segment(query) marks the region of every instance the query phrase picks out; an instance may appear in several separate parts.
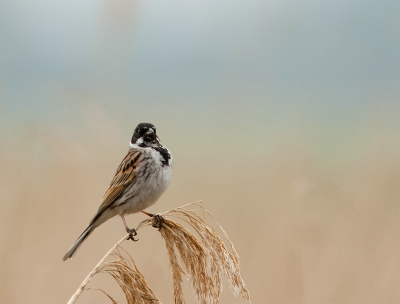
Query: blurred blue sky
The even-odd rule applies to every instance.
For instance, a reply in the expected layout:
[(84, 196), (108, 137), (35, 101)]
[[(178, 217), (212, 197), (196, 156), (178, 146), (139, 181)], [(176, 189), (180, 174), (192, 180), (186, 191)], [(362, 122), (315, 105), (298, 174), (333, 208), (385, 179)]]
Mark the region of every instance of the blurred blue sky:
[(155, 120), (165, 117), (178, 124), (187, 119), (197, 127), (205, 122), (215, 124), (221, 119), (239, 127), (253, 121), (255, 125), (269, 127), (278, 121), (315, 120), (316, 125), (324, 125), (337, 131), (339, 136), (362, 116), (380, 110), (382, 104), (387, 104), (386, 112), (397, 117), (400, 102), (400, 1), (345, 1), (285, 0), (215, 1), (171, 0), (167, 1), (141, 0), (62, 0), (56, 1), (34, 0), (0, 0), (0, 108), (3, 125), (14, 126), (26, 120), (60, 123), (73, 120), (77, 109), (86, 99), (101, 104), (109, 113), (125, 122)]

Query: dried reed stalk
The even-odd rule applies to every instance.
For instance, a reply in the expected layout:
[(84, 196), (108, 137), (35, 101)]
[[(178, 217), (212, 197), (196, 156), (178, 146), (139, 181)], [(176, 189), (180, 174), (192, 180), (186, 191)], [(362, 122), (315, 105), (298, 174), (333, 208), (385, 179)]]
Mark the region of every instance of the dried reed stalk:
[(84, 290), (87, 285), (93, 276), (99, 273), (99, 269), (102, 265), (108, 256), (110, 256), (123, 241), (127, 238), (128, 234), (125, 236), (116, 243), (106, 254), (97, 264), (93, 269), (83, 281), (76, 291), (71, 297), (67, 304), (73, 304)]
[(117, 301), (106, 292), (104, 290), (97, 288), (88, 288), (85, 290), (96, 290), (100, 291), (104, 294), (111, 300), (112, 304), (120, 304)]
[[(128, 257), (122, 255), (118, 246), (112, 254), (110, 255), (117, 259), (115, 260), (104, 263), (98, 270), (99, 272), (108, 273), (115, 279), (124, 293), (128, 304), (158, 304), (161, 302), (156, 297), (152, 290), (148, 286), (142, 274), (138, 270), (131, 256), (123, 249), (122, 249)], [(108, 294), (103, 291), (108, 297), (114, 301)]]
[[(181, 304), (185, 303), (182, 287), (183, 283), (183, 275), (188, 275), (197, 300), (201, 304), (215, 304), (219, 302), (222, 289), (222, 272), (228, 279), (228, 283), (235, 296), (240, 295), (246, 300), (250, 302), (249, 293), (240, 274), (239, 263), (239, 257), (233, 245), (220, 225), (218, 224), (228, 241), (232, 251), (230, 252), (215, 230), (205, 221), (205, 214), (212, 216), (200, 202), (195, 202), (161, 214), (164, 219), (160, 232), (165, 242), (170, 260), (170, 266), (173, 276), (174, 300), (175, 304)], [(127, 254), (128, 258), (124, 257), (118, 249), (119, 245), (127, 237), (124, 237), (109, 251), (91, 272), (68, 303), (74, 303), (76, 299), (83, 290), (93, 275), (102, 272), (111, 274), (120, 286), (125, 294), (128, 304), (135, 303), (151, 304), (160, 303), (146, 283), (144, 278), (137, 269), (133, 259)], [(136, 230), (148, 226), (158, 227), (159, 223), (157, 218), (150, 218), (141, 222)], [(198, 240), (192, 232), (181, 224), (173, 220), (172, 218), (185, 222), (199, 235)], [(203, 217), (199, 216), (194, 210), (187, 210), (191, 206), (199, 207), (203, 213)], [(116, 260), (104, 263), (107, 256), (113, 256)], [(116, 302), (113, 298), (103, 291), (111, 300), (115, 304)]]

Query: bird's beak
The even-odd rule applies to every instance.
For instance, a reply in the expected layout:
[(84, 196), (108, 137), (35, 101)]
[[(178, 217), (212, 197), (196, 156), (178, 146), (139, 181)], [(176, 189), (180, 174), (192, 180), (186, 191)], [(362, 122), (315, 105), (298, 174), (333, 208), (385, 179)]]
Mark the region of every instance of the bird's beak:
[(153, 129), (150, 128), (145, 134), (145, 136), (144, 134), (145, 138), (150, 139), (148, 140), (153, 140), (157, 137), (156, 136)]

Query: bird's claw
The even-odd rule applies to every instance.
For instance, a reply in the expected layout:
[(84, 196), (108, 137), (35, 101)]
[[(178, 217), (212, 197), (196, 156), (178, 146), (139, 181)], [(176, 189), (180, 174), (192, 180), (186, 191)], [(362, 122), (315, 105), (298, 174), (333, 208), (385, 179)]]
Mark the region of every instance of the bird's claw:
[(154, 214), (153, 217), (154, 217), (154, 221), (153, 221), (152, 225), (154, 228), (158, 228), (158, 230), (159, 232), (165, 222), (164, 218), (160, 215), (158, 214)]
[(126, 240), (131, 240), (136, 242), (137, 241), (139, 240), (137, 239), (135, 239), (133, 234), (129, 234), (129, 235)]
[(150, 217), (154, 218), (152, 225), (154, 228), (158, 228), (158, 232), (160, 230), (165, 222), (164, 217), (163, 219), (162, 215), (158, 214), (149, 213), (145, 211), (142, 211), (142, 212)]
[(136, 239), (133, 237), (137, 235), (137, 233), (135, 229), (132, 229), (126, 228), (127, 233), (129, 233), (129, 237), (128, 235), (127, 240), (138, 241), (138, 239)]

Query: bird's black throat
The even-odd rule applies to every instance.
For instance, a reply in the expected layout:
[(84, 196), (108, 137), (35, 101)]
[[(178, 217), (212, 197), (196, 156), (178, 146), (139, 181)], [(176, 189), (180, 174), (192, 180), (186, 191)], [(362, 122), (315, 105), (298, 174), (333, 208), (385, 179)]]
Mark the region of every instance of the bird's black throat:
[(167, 166), (169, 165), (169, 161), (171, 158), (171, 156), (168, 150), (168, 149), (161, 145), (159, 146), (153, 147), (153, 149), (159, 152), (163, 159), (161, 161), (163, 166)]

